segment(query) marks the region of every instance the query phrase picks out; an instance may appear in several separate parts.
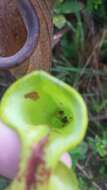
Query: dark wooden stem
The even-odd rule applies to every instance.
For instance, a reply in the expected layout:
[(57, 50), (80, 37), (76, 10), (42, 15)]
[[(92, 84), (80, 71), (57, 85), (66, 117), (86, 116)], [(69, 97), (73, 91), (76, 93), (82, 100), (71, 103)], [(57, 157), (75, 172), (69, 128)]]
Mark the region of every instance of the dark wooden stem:
[(17, 0), (17, 6), (22, 18), (26, 28), (27, 32), (27, 38), (24, 45), (17, 53), (13, 55), (8, 57), (4, 57), (0, 56), (0, 69), (6, 69), (14, 67), (21, 64), (22, 63), (30, 56), (37, 44), (39, 36), (40, 31), (39, 30), (40, 28), (39, 23), (39, 19), (37, 14), (33, 6), (29, 0)]

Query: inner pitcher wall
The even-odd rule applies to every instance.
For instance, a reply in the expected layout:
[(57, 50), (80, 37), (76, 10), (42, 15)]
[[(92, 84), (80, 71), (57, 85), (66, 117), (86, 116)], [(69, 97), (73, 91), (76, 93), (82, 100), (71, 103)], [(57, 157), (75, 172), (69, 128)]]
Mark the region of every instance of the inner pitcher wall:
[(22, 20), (21, 16), (18, 11), (16, 3), (16, 0), (0, 0), (0, 56), (10, 56), (14, 54), (22, 47), (25, 42), (27, 35), (26, 29)]

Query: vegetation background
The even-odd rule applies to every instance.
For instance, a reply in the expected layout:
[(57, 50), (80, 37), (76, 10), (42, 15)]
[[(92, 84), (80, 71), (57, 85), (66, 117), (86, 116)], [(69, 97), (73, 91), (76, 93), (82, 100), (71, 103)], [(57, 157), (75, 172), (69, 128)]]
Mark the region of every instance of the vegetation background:
[[(52, 74), (76, 88), (82, 95), (86, 101), (89, 113), (89, 125), (86, 138), (82, 144), (74, 151), (70, 152), (73, 162), (73, 168), (77, 171), (81, 190), (107, 190), (107, 23), (107, 0), (57, 0), (55, 6), (53, 15), (54, 29), (53, 56), (53, 64), (51, 70)], [(0, 189), (2, 190), (8, 182), (5, 178), (0, 178)], [(4, 86), (1, 82), (0, 86)], [(1, 91), (0, 95), (3, 93)], [(4, 88), (2, 88), (4, 92)]]
[(87, 133), (85, 140), (77, 149), (70, 153), (73, 160), (73, 166), (77, 171), (80, 183), (81, 190), (107, 190), (107, 23), (107, 0), (59, 0), (56, 4), (54, 11), (53, 22), (54, 20), (55, 30), (53, 56), (53, 66), (51, 70), (53, 74), (62, 80), (73, 86), (81, 93), (85, 100), (87, 104), (89, 113), (89, 125)]

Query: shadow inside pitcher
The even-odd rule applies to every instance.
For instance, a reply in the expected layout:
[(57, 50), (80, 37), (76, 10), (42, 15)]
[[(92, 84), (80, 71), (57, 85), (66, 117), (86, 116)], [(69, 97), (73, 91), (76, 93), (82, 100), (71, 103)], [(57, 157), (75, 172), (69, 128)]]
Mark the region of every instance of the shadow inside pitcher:
[(27, 37), (27, 33), (26, 28), (23, 21), (21, 16), (17, 8), (16, 1), (17, 0), (0, 0), (0, 56), (5, 57), (11, 56), (18, 52), (23, 46), (25, 42)]

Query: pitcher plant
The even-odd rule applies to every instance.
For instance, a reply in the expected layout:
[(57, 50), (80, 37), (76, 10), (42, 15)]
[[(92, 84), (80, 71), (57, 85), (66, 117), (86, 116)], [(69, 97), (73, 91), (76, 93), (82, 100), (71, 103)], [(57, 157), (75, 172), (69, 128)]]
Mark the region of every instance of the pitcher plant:
[(20, 153), (20, 157), (17, 174), (12, 182), (6, 189), (9, 190), (53, 190), (57, 189), (66, 190), (79, 190), (78, 181), (74, 172), (72, 168), (69, 168), (60, 161), (61, 156), (66, 152), (71, 151), (76, 148), (76, 146), (80, 144), (84, 137), (86, 132), (87, 126), (87, 109), (84, 101), (77, 91), (63, 82), (50, 75), (43, 71), (36, 71), (29, 74), (20, 79), (11, 86), (6, 92), (3, 97), (1, 101), (0, 108), (0, 118), (3, 124), (14, 131), (18, 136), (20, 143), (21, 148)]

